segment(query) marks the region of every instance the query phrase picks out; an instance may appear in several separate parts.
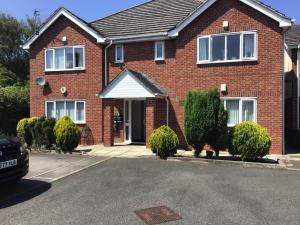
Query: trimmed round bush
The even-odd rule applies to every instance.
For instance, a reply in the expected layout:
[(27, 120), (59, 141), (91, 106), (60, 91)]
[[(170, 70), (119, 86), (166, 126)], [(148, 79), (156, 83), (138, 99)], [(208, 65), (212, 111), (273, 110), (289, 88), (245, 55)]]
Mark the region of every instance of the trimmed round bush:
[(35, 147), (35, 143), (33, 133), (34, 127), (36, 123), (39, 119), (39, 117), (32, 117), (28, 119), (28, 129), (30, 133), (30, 137), (28, 141), (29, 142), (26, 142), (28, 146), (32, 146), (33, 144)]
[(54, 118), (49, 118), (44, 121), (42, 125), (42, 130), (44, 137), (44, 143), (46, 148), (50, 148), (55, 144), (55, 140), (54, 129), (56, 123), (56, 119)]
[(257, 159), (263, 157), (268, 154), (271, 146), (271, 140), (268, 133), (266, 129), (257, 124), (253, 122), (244, 122), (235, 126), (231, 132), (231, 138), (229, 150), (229, 153), (233, 155), (240, 155), (243, 161), (252, 161)]
[(54, 127), (54, 132), (56, 139), (56, 145), (63, 151), (73, 151), (78, 145), (80, 141), (81, 133), (79, 128), (69, 117), (65, 116), (63, 118), (59, 119)]
[(179, 140), (175, 132), (169, 127), (164, 125), (157, 129), (156, 129), (151, 133), (150, 138), (150, 145), (152, 152), (157, 154), (160, 158), (165, 159), (176, 154), (177, 153), (177, 149), (179, 145)]
[(16, 130), (17, 134), (17, 136), (20, 142), (24, 145), (26, 143), (27, 135), (30, 135), (30, 132), (28, 128), (28, 118), (23, 118), (25, 119), (22, 119), (18, 122)]

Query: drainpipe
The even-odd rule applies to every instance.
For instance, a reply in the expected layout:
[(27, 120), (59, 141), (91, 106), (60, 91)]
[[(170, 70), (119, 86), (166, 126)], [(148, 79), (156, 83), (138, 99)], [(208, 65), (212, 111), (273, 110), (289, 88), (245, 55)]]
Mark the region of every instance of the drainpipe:
[(109, 47), (113, 44), (113, 42), (111, 39), (110, 42), (108, 45), (108, 46), (105, 47), (105, 70), (104, 68), (105, 72), (104, 70), (105, 76), (105, 88), (108, 84), (108, 68), (107, 55), (107, 51)]
[(169, 125), (169, 101), (168, 97), (164, 98), (166, 99), (166, 123), (168, 127)]

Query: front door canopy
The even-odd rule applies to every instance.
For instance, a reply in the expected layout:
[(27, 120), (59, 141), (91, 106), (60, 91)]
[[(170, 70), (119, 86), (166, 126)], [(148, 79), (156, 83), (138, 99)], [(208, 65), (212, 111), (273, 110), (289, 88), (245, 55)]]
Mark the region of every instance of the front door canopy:
[(106, 87), (100, 95), (101, 98), (123, 99), (142, 98), (154, 98), (158, 97), (162, 98), (166, 97), (165, 91), (157, 84), (147, 76), (145, 74), (131, 70), (125, 69)]

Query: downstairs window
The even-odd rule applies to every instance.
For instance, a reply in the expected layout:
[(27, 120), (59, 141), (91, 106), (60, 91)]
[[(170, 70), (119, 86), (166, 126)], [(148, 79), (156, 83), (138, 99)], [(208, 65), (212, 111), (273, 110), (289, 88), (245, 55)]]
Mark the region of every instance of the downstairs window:
[(47, 118), (54, 118), (58, 120), (64, 116), (67, 116), (71, 118), (75, 123), (80, 124), (84, 124), (85, 122), (85, 116), (86, 112), (85, 105), (85, 101), (77, 101), (67, 100), (65, 101), (47, 101), (45, 105), (45, 113)]

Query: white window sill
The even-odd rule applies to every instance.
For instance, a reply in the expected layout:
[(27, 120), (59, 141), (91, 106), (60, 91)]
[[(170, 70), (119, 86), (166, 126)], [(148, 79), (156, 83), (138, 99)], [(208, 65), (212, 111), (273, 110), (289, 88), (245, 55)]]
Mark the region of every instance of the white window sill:
[(123, 64), (125, 62), (123, 61), (116, 61), (113, 63), (118, 64)]
[(165, 61), (165, 58), (156, 58), (155, 61), (160, 62), (161, 61)]
[(49, 70), (49, 69), (43, 71), (46, 72), (58, 72), (73, 71), (82, 71), (86, 69), (84, 68), (75, 68), (71, 69), (55, 69), (51, 70), (53, 69)]
[(77, 125), (85, 125), (87, 123), (85, 121), (79, 122), (81, 121), (75, 121), (73, 122)]
[(256, 59), (245, 59), (241, 60), (232, 60), (216, 61), (198, 61), (197, 64), (200, 65), (213, 64), (217, 64), (232, 63), (236, 63), (241, 62), (239, 63), (248, 62), (254, 62), (259, 60)]

